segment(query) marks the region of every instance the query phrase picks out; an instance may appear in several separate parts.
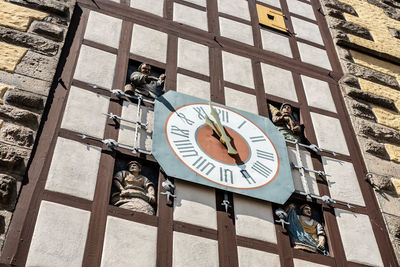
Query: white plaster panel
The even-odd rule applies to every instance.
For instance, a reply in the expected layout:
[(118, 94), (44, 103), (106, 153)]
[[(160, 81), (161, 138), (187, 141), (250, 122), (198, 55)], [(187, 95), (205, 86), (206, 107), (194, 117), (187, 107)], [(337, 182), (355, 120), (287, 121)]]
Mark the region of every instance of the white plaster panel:
[(185, 39), (179, 38), (178, 41), (178, 57), (177, 66), (185, 69), (205, 75), (209, 76), (209, 51), (208, 46), (202, 45)]
[(100, 13), (94, 11), (90, 11), (84, 37), (85, 39), (89, 40), (109, 46), (116, 48), (119, 48), (119, 44), (122, 22), (122, 20)]
[(267, 252), (254, 249), (239, 246), (237, 247), (238, 253), (239, 266), (242, 267), (265, 266), (272, 267), (279, 267), (280, 265), (280, 260), (279, 255), (270, 253)]
[(327, 176), (328, 183), (330, 194), (333, 199), (342, 200), (340, 201), (356, 204), (361, 206), (365, 206), (365, 204), (357, 178), (353, 165), (353, 164), (335, 159), (326, 157), (322, 157), (322, 162), (324, 166), (325, 172), (330, 176)]
[(269, 202), (262, 201), (234, 194), (235, 216), (235, 220), (236, 234), (242, 236), (264, 241), (272, 243), (277, 243), (274, 221), (272, 208)]
[[(319, 192), (315, 174), (311, 172), (304, 171), (306, 183), (308, 186), (310, 193), (317, 195), (319, 195)], [(292, 175), (294, 183), (295, 189), (300, 191), (305, 192), (304, 187), (302, 181), (302, 177), (299, 170), (292, 168)], [(312, 162), (311, 154), (308, 152), (300, 149), (300, 158), (304, 167), (308, 169), (314, 169)], [(288, 154), (290, 162), (294, 163), (296, 166), (300, 166), (300, 162), (297, 159), (297, 153), (295, 148), (288, 147)]]
[(289, 0), (287, 1), (288, 7), (290, 12), (293, 13), (303, 16), (310, 19), (316, 20), (316, 19), (312, 6), (309, 4), (304, 3), (296, 0)]
[(289, 57), (292, 57), (292, 54), (290, 46), (289, 40), (287, 37), (262, 29), (261, 30), (261, 37), (262, 41), (263, 49), (269, 51)]
[(293, 260), (294, 264), (295, 267), (329, 267), (326, 265), (319, 264), (311, 262), (310, 262), (303, 260), (294, 258)]
[(273, 66), (267, 64), (261, 63), (261, 68), (263, 77), (264, 87), (266, 93), (274, 95), (291, 100), (297, 102), (297, 98), (296, 91), (292, 75), (290, 71)]
[(184, 0), (184, 1), (199, 5), (200, 6), (206, 7), (207, 5), (207, 0)]
[(114, 75), (114, 71), (116, 62), (116, 55), (94, 48), (82, 44), (76, 68), (74, 75), (74, 79), (75, 79), (89, 83), (93, 83), (100, 86), (111, 89)]
[(173, 214), (174, 220), (180, 221), (213, 229), (217, 229), (216, 211), (215, 202), (215, 193), (214, 189), (178, 180), (175, 181), (176, 188), (175, 193), (177, 197), (174, 202), (174, 210)]
[(206, 31), (208, 31), (207, 15), (207, 12), (176, 3), (174, 3), (173, 12), (173, 21), (197, 28)]
[(102, 267), (133, 266), (147, 267), (156, 266), (157, 250), (157, 227), (138, 223), (110, 216), (108, 216), (107, 220), (104, 243), (101, 265)]
[(280, 9), (281, 8), (280, 1), (278, 0), (256, 0), (259, 2), (267, 4), (271, 6), (272, 6), (276, 7)]
[(133, 8), (137, 9), (154, 14), (154, 15), (161, 16), (162, 18), (163, 14), (164, 0), (150, 0), (152, 1), (144, 0), (131, 0), (130, 6)]
[(254, 89), (254, 84), (252, 66), (251, 60), (248, 58), (240, 56), (223, 51), (222, 52), (223, 66), (223, 70), (224, 80), (230, 82)]
[(381, 256), (379, 250), (369, 218), (367, 215), (360, 214), (340, 209), (335, 209), (336, 217), (346, 257), (348, 261), (352, 261), (358, 263), (375, 266), (383, 266)]
[(167, 52), (167, 42), (168, 36), (166, 33), (155, 30), (136, 24), (133, 27), (133, 31), (132, 36), (130, 52), (137, 55), (155, 60), (164, 63), (166, 62)]
[(94, 193), (97, 179), (98, 169), (101, 153), (101, 148), (91, 146), (78, 142), (59, 137), (56, 144), (46, 183), (45, 189), (62, 193), (90, 200), (93, 200)]
[(246, 20), (250, 20), (250, 15), (248, 3), (246, 0), (218, 0), (218, 10), (219, 12), (238, 17)]
[(178, 73), (177, 76), (177, 90), (178, 92), (193, 96), (207, 100), (210, 100), (210, 83)]
[(258, 114), (258, 110), (256, 96), (251, 94), (246, 93), (233, 89), (226, 87), (225, 88), (225, 104), (230, 107), (232, 107), (249, 112), (256, 114)]
[(234, 21), (223, 17), (219, 17), (219, 21), (220, 29), (221, 36), (229, 38), (252, 46), (254, 45), (253, 39), (252, 26)]
[(330, 70), (332, 69), (331, 66), (328, 56), (325, 50), (312, 46), (299, 42), (297, 42), (299, 49), (301, 60), (306, 63), (307, 63), (323, 68)]
[(40, 207), (27, 259), (26, 266), (39, 266), (43, 267), (66, 266), (75, 267), (82, 266), (82, 262), (89, 224), (90, 212), (46, 201), (42, 201)]
[[(138, 120), (143, 123), (148, 123), (147, 128), (138, 127), (137, 147), (147, 151), (151, 151), (152, 147), (152, 137), (154, 126), (154, 112), (147, 107), (141, 105), (141, 108)], [(125, 145), (132, 146), (134, 145), (135, 133), (135, 124), (131, 122), (120, 121), (120, 127), (118, 139), (118, 142)], [(137, 105), (128, 101), (124, 101), (121, 114), (121, 118), (132, 121), (136, 121), (137, 115)]]
[(307, 99), (308, 104), (311, 106), (326, 110), (333, 112), (336, 112), (336, 108), (334, 103), (328, 83), (323, 81), (306, 76), (301, 75), (301, 80), (302, 78), (303, 85)]
[(294, 31), (296, 35), (296, 37), (316, 43), (322, 45), (324, 45), (318, 25), (295, 17), (291, 18), (294, 29)]
[(107, 113), (109, 104), (109, 98), (89, 91), (72, 86), (70, 90), (61, 126), (62, 128), (89, 135), (94, 137), (103, 138), (107, 117), (102, 113)]
[(344, 154), (349, 156), (349, 153), (343, 132), (340, 122), (338, 119), (319, 114), (311, 112), (311, 116), (312, 120), (314, 126), (315, 132), (319, 146), (324, 149)]
[(173, 267), (180, 267), (192, 266), (201, 267), (215, 267), (219, 266), (218, 249), (218, 241), (214, 240), (178, 232), (173, 232)]

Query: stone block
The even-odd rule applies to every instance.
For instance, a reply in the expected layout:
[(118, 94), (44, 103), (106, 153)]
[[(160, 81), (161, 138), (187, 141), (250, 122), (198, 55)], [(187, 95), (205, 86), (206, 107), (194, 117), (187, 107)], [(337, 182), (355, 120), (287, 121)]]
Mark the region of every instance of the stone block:
[(280, 9), (281, 9), (280, 1), (278, 0), (258, 0), (258, 2), (264, 3), (274, 7), (276, 7)]
[(38, 95), (33, 93), (22, 90), (17, 88), (17, 89), (7, 91), (4, 96), (4, 100), (6, 104), (13, 105), (21, 108), (30, 109), (38, 111), (42, 111), (44, 109), (45, 101), (44, 97)]
[(292, 58), (292, 54), (288, 37), (268, 31), (269, 30), (260, 29), (261, 33), (261, 37), (262, 41), (263, 49), (269, 51), (288, 57)]
[(223, 51), (222, 50), (222, 54), (223, 72), (224, 80), (230, 82), (253, 89), (254, 89), (254, 84), (252, 66), (251, 60), (248, 58), (240, 56)]
[(309, 4), (299, 1), (295, 0), (297, 1), (288, 0), (287, 2), (290, 13), (291, 12), (313, 20), (316, 20), (316, 18), (311, 4)]
[(179, 180), (175, 180), (176, 187), (175, 194), (177, 197), (174, 202), (174, 210), (173, 214), (174, 220), (188, 223), (212, 229), (217, 229), (217, 225), (215, 197), (215, 190), (211, 188), (197, 185)]
[(294, 29), (294, 31), (296, 35), (296, 37), (316, 43), (322, 45), (324, 45), (319, 28), (317, 24), (311, 23), (301, 19), (294, 17), (291, 18)]
[(141, 10), (146, 12), (151, 13), (158, 16), (163, 17), (164, 4), (164, 0), (155, 0), (151, 1), (143, 0), (131, 0), (130, 5), (133, 8)]
[[(311, 154), (308, 152), (300, 149), (300, 155), (301, 163), (298, 160), (297, 161), (296, 149), (287, 147), (289, 148), (287, 149), (290, 162), (296, 164), (294, 165), (299, 166), (302, 164), (305, 168), (310, 169), (314, 169), (312, 162)], [(315, 173), (305, 171), (305, 182), (308, 188), (310, 193), (315, 195), (319, 195), (318, 185), (316, 179)], [(298, 169), (292, 168), (292, 175), (295, 189), (302, 192), (306, 192), (304, 186), (303, 187), (302, 177)]]
[(1, 127), (1, 136), (3, 140), (8, 141), (6, 142), (14, 143), (20, 146), (30, 147), (33, 145), (35, 134), (35, 132), (29, 128), (8, 123)]
[(14, 146), (3, 143), (0, 142), (0, 167), (6, 170), (14, 173), (21, 174), (25, 173), (25, 170), (28, 159), (30, 155), (30, 151)]
[(174, 231), (173, 236), (173, 266), (190, 266), (194, 264), (199, 267), (219, 266), (218, 249), (218, 240), (209, 239)]
[[(348, 34), (352, 34), (353, 35), (358, 36), (367, 40), (374, 41), (372, 36), (369, 30), (366, 28), (351, 22), (345, 20), (333, 18), (330, 19), (332, 29), (339, 29), (340, 30)], [(346, 40), (347, 42), (347, 37)]]
[(367, 104), (362, 103), (352, 99), (353, 98), (345, 98), (346, 102), (351, 109), (352, 115), (355, 115), (353, 116), (357, 117), (375, 122), (376, 120), (375, 114), (372, 111), (371, 107)]
[(72, 86), (69, 93), (68, 99), (61, 124), (61, 128), (71, 130), (80, 133), (99, 138), (103, 138), (107, 118), (104, 114), (108, 113), (109, 98), (89, 91)]
[(295, 267), (329, 267), (326, 265), (324, 265), (311, 262), (299, 259), (294, 258), (293, 260), (294, 266)]
[(339, 209), (335, 209), (335, 213), (346, 257), (347, 260), (362, 264), (377, 266), (383, 266), (380, 253), (376, 241), (369, 217), (367, 215), (359, 214)]
[(50, 81), (44, 81), (18, 74), (14, 74), (3, 71), (0, 70), (0, 79), (3, 83), (8, 84), (12, 84), (13, 86), (23, 90), (35, 93), (45, 97), (47, 97), (50, 89), (51, 83)]
[[(17, 188), (17, 183), (15, 178), (7, 175), (0, 175), (0, 205), (4, 207), (5, 206), (9, 205), (11, 200), (16, 197), (17, 193), (16, 186)], [(0, 231), (1, 234), (4, 231)]]
[(290, 71), (273, 66), (267, 64), (261, 63), (261, 69), (263, 77), (264, 87), (266, 93), (274, 95), (291, 100), (297, 102), (297, 97), (292, 74)]
[(385, 109), (374, 106), (372, 106), (372, 110), (375, 115), (377, 119), (377, 122), (381, 124), (392, 128), (400, 131), (400, 114), (397, 112), (395, 112)]
[(53, 56), (58, 53), (59, 45), (47, 39), (32, 33), (22, 32), (12, 29), (0, 26), (0, 41), (6, 42), (12, 44), (24, 47), (45, 55)]
[(208, 46), (202, 45), (185, 39), (179, 38), (178, 41), (178, 56), (177, 67), (182, 68), (195, 72), (208, 76), (209, 76), (209, 50)]
[(108, 216), (107, 221), (101, 264), (102, 267), (133, 266), (131, 265), (140, 266), (156, 266), (157, 252), (157, 227), (138, 223), (114, 217)]
[[(398, 196), (400, 197), (400, 179), (392, 179), (391, 181), (393, 185)], [(398, 237), (400, 238), (400, 232)]]
[(253, 39), (252, 26), (234, 21), (223, 17), (219, 17), (220, 32), (221, 36), (232, 39), (236, 41), (244, 43), (253, 46), (254, 44)]
[(367, 177), (369, 182), (373, 187), (379, 191), (385, 190), (386, 191), (392, 192), (395, 190), (394, 185), (392, 182), (393, 181), (396, 179), (390, 179), (390, 177), (386, 176), (379, 175), (374, 173), (368, 173), (366, 177)]
[(0, 83), (0, 104), (4, 104), (4, 97), (5, 93), (9, 90), (12, 90), (16, 87), (12, 86), (6, 84)]
[(393, 216), (400, 217), (400, 199), (397, 195), (397, 194), (391, 192), (387, 192), (381, 191), (380, 193), (376, 194), (379, 205), (382, 213), (393, 215)]
[(0, 70), (2, 71), (6, 71), (12, 73), (14, 72), (17, 66), (22, 58), (26, 53), (27, 49), (13, 45), (2, 42), (0, 42)]
[(90, 212), (46, 201), (42, 201), (40, 207), (30, 247), (26, 263), (26, 266), (32, 267), (35, 266), (49, 267), (58, 266), (81, 266), (83, 258), (89, 223), (90, 216)]
[(330, 117), (323, 115), (311, 112), (311, 116), (314, 127), (317, 140), (320, 147), (324, 149), (337, 152), (345, 155), (349, 155), (348, 149), (341, 125), (340, 121), (336, 118)]
[(64, 29), (61, 27), (52, 23), (39, 21), (33, 21), (31, 25), (31, 31), (35, 33), (43, 36), (56, 41), (62, 41), (64, 37)]
[(325, 171), (327, 175), (327, 180), (330, 194), (333, 199), (339, 200), (346, 203), (355, 204), (361, 206), (365, 206), (365, 204), (361, 191), (357, 177), (357, 176), (352, 163), (341, 161), (331, 158), (326, 157), (322, 157), (322, 161)]
[(396, 38), (400, 39), (400, 30), (389, 28), (389, 31), (392, 36)]
[(385, 145), (372, 140), (366, 140), (364, 145), (364, 149), (366, 152), (371, 154), (375, 156), (386, 160), (390, 160), (390, 158), (385, 148)]
[(22, 124), (23, 125), (35, 128), (38, 126), (39, 116), (35, 113), (25, 110), (14, 107), (7, 105), (0, 105), (0, 117), (1, 117), (7, 120)]
[(380, 96), (367, 92), (357, 89), (346, 86), (342, 87), (346, 94), (351, 97), (356, 99), (365, 101), (388, 109), (393, 111), (397, 111), (397, 108), (393, 100), (385, 97)]
[(58, 61), (58, 57), (51, 57), (30, 51), (28, 51), (21, 60), (21, 62), (16, 66), (15, 73), (35, 78), (52, 82), (57, 67)]
[(346, 73), (348, 74), (344, 74), (342, 78), (340, 79), (339, 84), (342, 85), (347, 85), (354, 88), (359, 89), (361, 89), (359, 82), (359, 79), (350, 74)]
[(9, 2), (35, 9), (36, 9), (65, 17), (68, 17), (69, 13), (69, 9), (66, 5), (61, 3), (60, 1), (52, 0), (8, 0)]
[(323, 81), (312, 78), (307, 76), (301, 75), (301, 77), (306, 95), (308, 104), (311, 106), (337, 113), (336, 112), (336, 108), (332, 96), (329, 85), (328, 83)]
[(46, 182), (45, 189), (90, 200), (93, 200), (97, 178), (101, 152), (101, 148), (91, 146), (81, 143), (59, 137), (56, 144), (52, 160)]
[[(138, 127), (138, 134), (137, 145), (139, 149), (150, 151), (152, 150), (152, 137), (154, 126), (154, 111), (145, 106), (141, 106), (141, 111), (138, 120), (143, 123), (148, 123), (147, 128)], [(120, 121), (120, 128), (119, 132), (118, 141), (122, 144), (130, 146), (134, 146), (135, 128), (135, 124), (130, 122)], [(124, 119), (132, 121), (136, 121), (137, 111), (137, 105), (130, 102), (124, 101), (121, 116)]]
[(225, 88), (224, 90), (225, 94), (225, 104), (228, 106), (232, 107), (249, 112), (256, 114), (258, 114), (257, 100), (255, 95), (250, 94), (226, 87)]
[(203, 30), (204, 31), (208, 31), (207, 14), (207, 12), (203, 11), (183, 5), (176, 3), (174, 3), (173, 12), (173, 21), (177, 22), (178, 23), (186, 25)]
[(331, 66), (328, 56), (326, 51), (321, 49), (304, 43), (299, 42), (296, 44), (298, 44), (301, 60), (306, 63), (307, 63), (323, 68), (330, 70), (332, 69)]
[(335, 0), (325, 0), (325, 6), (328, 7), (333, 8), (340, 11), (350, 14), (354, 16), (358, 16), (357, 12), (355, 10), (352, 6), (342, 2)]
[[(164, 63), (166, 62), (167, 52), (167, 42), (168, 36), (166, 33), (158, 31), (136, 24), (133, 27), (133, 31), (130, 52), (137, 55), (155, 60)], [(151, 49), (148, 48), (151, 47)]]
[(0, 247), (3, 247), (6, 236), (7, 230), (9, 226), (13, 213), (9, 211), (4, 210), (0, 210)]
[(86, 39), (115, 48), (119, 48), (120, 34), (121, 34), (122, 20), (117, 18), (93, 11), (90, 11), (84, 37)]
[(273, 215), (272, 207), (270, 203), (257, 200), (235, 194), (234, 195), (235, 217), (235, 221), (236, 233), (237, 235), (268, 242), (276, 244), (277, 242), (274, 220)]
[(363, 120), (361, 120), (356, 124), (355, 125), (358, 133), (362, 134), (366, 136), (372, 137), (375, 139), (387, 142), (394, 144), (400, 145), (400, 132), (388, 127), (375, 123)]
[(281, 266), (280, 264), (280, 260), (279, 255), (258, 250), (239, 246), (237, 248), (238, 252), (238, 256), (239, 266), (264, 266), (267, 262), (269, 267), (277, 267)]
[[(33, 20), (41, 20), (48, 16), (49, 14), (17, 5), (11, 3), (15, 3), (15, 0), (9, 1), (0, 1), (0, 25), (1, 25), (21, 31), (26, 31)], [(22, 0), (19, 1), (23, 2)]]
[(74, 75), (74, 79), (76, 79), (91, 84), (95, 84), (107, 88), (111, 89), (113, 80), (116, 61), (116, 55), (94, 48), (82, 44)]
[(250, 15), (248, 3), (246, 0), (218, 0), (218, 12), (223, 13), (237, 17), (241, 18), (242, 19), (250, 21)]
[(178, 73), (177, 76), (177, 91), (186, 94), (190, 95), (207, 100), (210, 100), (210, 83)]
[(389, 144), (385, 144), (385, 147), (387, 152), (389, 156), (391, 161), (395, 162), (400, 163), (400, 146)]

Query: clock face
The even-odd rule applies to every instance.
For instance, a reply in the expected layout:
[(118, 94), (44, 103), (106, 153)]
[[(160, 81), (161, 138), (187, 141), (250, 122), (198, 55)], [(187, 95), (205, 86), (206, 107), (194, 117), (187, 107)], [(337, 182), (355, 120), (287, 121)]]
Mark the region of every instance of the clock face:
[(165, 122), (165, 136), (170, 147), (180, 161), (199, 176), (220, 186), (238, 189), (253, 189), (262, 187), (273, 181), (279, 172), (279, 157), (276, 149), (268, 136), (253, 122), (237, 112), (225, 107), (213, 105), (227, 134), (231, 138), (231, 143), (238, 153), (234, 155), (230, 155), (226, 146), (221, 142), (219, 137), (205, 121), (207, 116), (217, 124), (215, 118), (210, 115), (211, 111), (210, 106), (204, 103), (193, 103), (178, 107), (168, 117)]

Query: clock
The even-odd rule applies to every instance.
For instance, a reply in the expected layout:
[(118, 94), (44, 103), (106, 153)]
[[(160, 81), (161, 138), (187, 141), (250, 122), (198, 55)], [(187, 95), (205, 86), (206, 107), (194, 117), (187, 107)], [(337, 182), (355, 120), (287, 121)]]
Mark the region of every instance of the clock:
[(282, 204), (288, 199), (294, 190), (293, 182), (284, 138), (268, 118), (263, 117), (214, 103), (209, 103), (203, 100), (176, 92), (170, 91), (156, 100), (152, 153), (167, 175), (184, 180)]

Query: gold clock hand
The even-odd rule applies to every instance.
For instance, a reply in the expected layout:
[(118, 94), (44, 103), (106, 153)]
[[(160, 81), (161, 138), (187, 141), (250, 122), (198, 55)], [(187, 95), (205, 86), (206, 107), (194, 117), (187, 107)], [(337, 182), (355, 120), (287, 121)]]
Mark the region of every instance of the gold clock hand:
[(228, 154), (233, 155), (235, 155), (239, 153), (235, 150), (231, 144), (231, 138), (227, 135), (223, 126), (221, 122), (218, 114), (214, 108), (212, 107), (211, 102), (209, 102), (210, 108), (210, 113), (214, 118), (216, 121), (221, 133), (220, 140), (221, 142), (227, 146), (228, 150)]
[(217, 137), (221, 137), (221, 134), (219, 130), (215, 125), (213, 121), (206, 115), (205, 116), (205, 123), (211, 127), (214, 132), (219, 136)]

